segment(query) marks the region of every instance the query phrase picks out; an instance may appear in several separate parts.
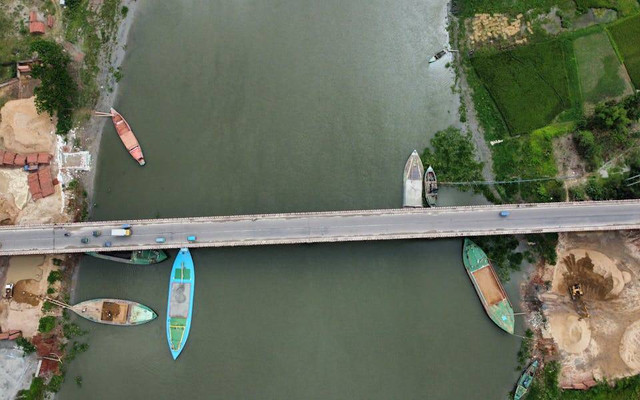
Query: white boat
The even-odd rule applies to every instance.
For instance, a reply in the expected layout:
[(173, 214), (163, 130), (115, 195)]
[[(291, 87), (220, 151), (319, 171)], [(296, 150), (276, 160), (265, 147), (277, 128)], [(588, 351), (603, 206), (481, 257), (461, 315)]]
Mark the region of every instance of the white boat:
[(423, 207), (423, 182), (424, 170), (422, 162), (416, 150), (414, 150), (406, 163), (404, 171), (404, 182), (403, 207)]

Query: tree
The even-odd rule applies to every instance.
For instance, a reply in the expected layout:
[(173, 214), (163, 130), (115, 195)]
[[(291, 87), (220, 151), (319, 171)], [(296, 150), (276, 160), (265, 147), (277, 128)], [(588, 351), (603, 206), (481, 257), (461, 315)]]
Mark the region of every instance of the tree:
[(425, 166), (432, 165), (440, 181), (456, 181), (460, 182), (482, 180), (482, 171), (483, 163), (476, 161), (475, 147), (472, 142), (470, 135), (463, 134), (460, 130), (453, 127), (450, 127), (442, 131), (437, 132), (431, 140), (431, 144), (433, 151), (427, 147), (422, 154), (422, 159)]
[(626, 98), (623, 103), (624, 107), (627, 111), (628, 118), (633, 121), (638, 121), (640, 118), (640, 92)]
[(590, 131), (578, 131), (572, 136), (578, 152), (587, 163), (588, 170), (592, 171), (596, 169), (600, 163), (602, 158), (602, 148), (596, 141), (594, 134)]
[(57, 128), (57, 133), (63, 135), (67, 133), (72, 126), (72, 112), (76, 102), (77, 94), (77, 87), (68, 70), (70, 59), (63, 51), (61, 46), (52, 41), (39, 39), (31, 43), (31, 52), (38, 52), (39, 63), (34, 64), (32, 73), (33, 77), (41, 80), (41, 85), (35, 88), (34, 92), (36, 96), (35, 103), (39, 113), (45, 111), (51, 115), (57, 115), (58, 119)]

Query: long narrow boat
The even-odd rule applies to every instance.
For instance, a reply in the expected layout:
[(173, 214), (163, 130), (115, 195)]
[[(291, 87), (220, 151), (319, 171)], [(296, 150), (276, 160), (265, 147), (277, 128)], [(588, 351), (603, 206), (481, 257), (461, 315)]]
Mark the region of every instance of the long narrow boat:
[(424, 175), (424, 180), (425, 198), (427, 203), (430, 207), (434, 207), (436, 205), (438, 194), (438, 189), (437, 178), (433, 169), (430, 165), (426, 171)]
[(98, 258), (122, 263), (138, 265), (148, 265), (162, 262), (168, 258), (167, 254), (162, 250), (139, 250), (135, 251), (122, 251), (104, 252), (100, 253), (96, 252), (90, 252), (85, 254)]
[(408, 159), (405, 165), (403, 183), (404, 181), (403, 203), (403, 207), (423, 207), (423, 181), (424, 169), (420, 158), (416, 150), (414, 150)]
[(513, 310), (506, 293), (489, 260), (484, 251), (469, 239), (465, 239), (463, 250), (463, 262), (466, 270), (489, 317), (501, 328), (510, 334), (514, 334), (514, 315)]
[(110, 111), (113, 123), (118, 134), (125, 147), (129, 153), (141, 166), (145, 165), (145, 162), (141, 147), (129, 124), (120, 113), (119, 113), (114, 109), (112, 107)]
[(174, 360), (178, 357), (184, 347), (188, 338), (193, 310), (193, 304), (195, 276), (194, 266), (192, 258), (188, 248), (182, 248), (177, 255), (172, 268), (169, 286), (168, 304), (166, 329), (169, 347)]
[(156, 318), (157, 314), (150, 308), (139, 303), (127, 300), (103, 298), (88, 300), (68, 307), (77, 314), (84, 318), (94, 322), (111, 325), (128, 326), (139, 325), (150, 321)]
[(520, 400), (525, 396), (528, 391), (530, 386), (533, 381), (535, 373), (539, 365), (538, 360), (534, 360), (527, 368), (519, 379), (518, 384), (516, 390), (514, 394), (514, 400)]

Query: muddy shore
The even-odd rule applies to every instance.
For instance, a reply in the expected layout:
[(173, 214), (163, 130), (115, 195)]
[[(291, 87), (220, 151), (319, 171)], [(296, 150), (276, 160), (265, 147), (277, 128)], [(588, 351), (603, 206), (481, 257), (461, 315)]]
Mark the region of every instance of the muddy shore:
[[(101, 90), (98, 100), (95, 106), (95, 110), (108, 111), (114, 104), (118, 91), (118, 83), (114, 75), (110, 70), (110, 66), (116, 69), (121, 66), (125, 56), (128, 36), (135, 17), (138, 5), (137, 0), (123, 0), (121, 5), (128, 7), (129, 11), (119, 24), (115, 40), (102, 49), (100, 64), (100, 72), (97, 78), (97, 83)], [(91, 170), (84, 173), (79, 177), (88, 195), (89, 213), (93, 206), (93, 200), (96, 172), (99, 156), (99, 151), (103, 130), (108, 118), (92, 116), (88, 121), (76, 129), (76, 133), (86, 149), (91, 155)]]

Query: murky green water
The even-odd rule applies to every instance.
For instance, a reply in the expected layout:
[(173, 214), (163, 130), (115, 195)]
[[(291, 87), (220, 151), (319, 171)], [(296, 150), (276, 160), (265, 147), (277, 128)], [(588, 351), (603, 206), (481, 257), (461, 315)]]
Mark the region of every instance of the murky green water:
[[(353, 0), (348, 2), (296, 0), (240, 1), (183, 0), (172, 2), (141, 0), (132, 32), (117, 107), (134, 127), (149, 163), (142, 169), (126, 154), (110, 125), (105, 131), (98, 174), (96, 219), (399, 207), (401, 203), (401, 174), (406, 159), (414, 148), (422, 149), (434, 132), (456, 122), (457, 98), (450, 92), (453, 76), (442, 62), (429, 66), (426, 60), (446, 43), (444, 0), (414, 1)], [(197, 274), (194, 320), (189, 341), (178, 361), (172, 361), (166, 341), (164, 323), (170, 262), (150, 267), (131, 267), (90, 258), (83, 259), (76, 298), (119, 297), (140, 301), (159, 312), (159, 319), (145, 326), (121, 329), (79, 321), (89, 331), (90, 350), (73, 361), (60, 399), (152, 398), (157, 399), (503, 399), (515, 380), (515, 354), (520, 341), (501, 332), (484, 313), (461, 263), (461, 240), (332, 244), (207, 250), (193, 251)], [(469, 195), (443, 189), (441, 204), (471, 204), (482, 200)], [(72, 377), (82, 375), (83, 386), (78, 389)], [(508, 287), (517, 309), (516, 288)]]

